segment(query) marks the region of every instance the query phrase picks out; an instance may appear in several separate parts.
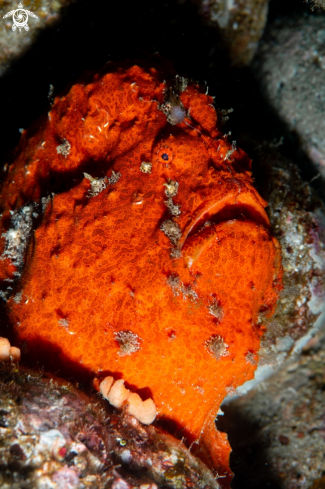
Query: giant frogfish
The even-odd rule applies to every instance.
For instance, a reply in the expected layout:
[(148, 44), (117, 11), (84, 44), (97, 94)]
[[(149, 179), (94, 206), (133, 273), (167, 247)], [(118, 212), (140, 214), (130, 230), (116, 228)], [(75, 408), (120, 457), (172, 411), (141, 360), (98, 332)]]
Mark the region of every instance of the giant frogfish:
[(279, 244), (272, 235), (264, 201), (253, 186), (250, 158), (221, 132), (222, 121), (212, 99), (202, 87), (175, 74), (171, 65), (163, 60), (152, 59), (138, 62), (109, 63), (99, 72), (87, 72), (56, 98), (49, 111), (22, 133), (20, 143), (4, 166), (1, 190), (1, 228), (0, 261), (1, 295), (5, 302), (5, 331), (22, 349), (24, 359), (70, 378), (86, 375), (124, 379), (126, 385), (145, 399), (151, 396), (157, 407), (156, 423), (183, 439), (199, 457), (215, 470), (225, 488), (232, 478), (229, 463), (230, 448), (225, 434), (216, 430), (215, 421), (222, 400), (238, 386), (254, 377), (261, 337), (274, 310), (281, 285), (281, 265)]

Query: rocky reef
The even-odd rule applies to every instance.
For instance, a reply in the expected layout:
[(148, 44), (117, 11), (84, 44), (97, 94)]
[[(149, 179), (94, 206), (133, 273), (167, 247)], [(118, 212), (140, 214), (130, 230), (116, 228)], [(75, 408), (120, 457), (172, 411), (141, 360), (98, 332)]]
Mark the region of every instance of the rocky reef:
[(2, 489), (30, 489), (53, 488), (68, 489), (103, 488), (125, 489), (190, 488), (194, 487), (219, 489), (219, 486), (211, 472), (187, 450), (183, 444), (169, 435), (155, 428), (142, 425), (132, 416), (125, 413), (116, 414), (100, 396), (89, 396), (71, 384), (41, 371), (34, 371), (6, 363), (0, 362), (0, 430), (1, 436), (0, 459), (0, 484)]
[(235, 489), (264, 487), (290, 489), (303, 488), (322, 488), (324, 483), (324, 452), (325, 448), (324, 433), (325, 428), (324, 419), (325, 398), (324, 393), (324, 366), (325, 356), (324, 352), (325, 332), (323, 328), (304, 346), (301, 355), (285, 363), (277, 373), (260, 384), (245, 396), (238, 398), (224, 407), (225, 416), (219, 418), (218, 428), (227, 431), (232, 448), (231, 462), (235, 475), (232, 487)]
[(250, 64), (255, 54), (260, 39), (263, 33), (267, 17), (269, 0), (237, 0), (230, 2), (222, 0), (215, 0), (211, 1), (203, 0), (193, 0), (198, 7), (198, 11), (206, 25), (216, 30), (216, 39), (220, 46), (221, 50), (225, 52), (232, 66), (245, 66)]
[(268, 27), (253, 65), (255, 74), (259, 79), (263, 94), (273, 109), (279, 116), (305, 153), (314, 165), (315, 173), (318, 173), (323, 187), (325, 180), (325, 124), (324, 120), (325, 106), (324, 75), (325, 71), (325, 44), (324, 15), (305, 11), (300, 13), (295, 13), (277, 18)]

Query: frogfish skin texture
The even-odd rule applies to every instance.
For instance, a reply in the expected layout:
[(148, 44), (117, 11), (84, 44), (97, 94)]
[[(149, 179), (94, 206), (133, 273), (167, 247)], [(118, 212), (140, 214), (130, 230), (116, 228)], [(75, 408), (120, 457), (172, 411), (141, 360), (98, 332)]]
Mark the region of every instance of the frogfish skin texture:
[(231, 479), (229, 464), (230, 448), (224, 433), (217, 432), (213, 421), (226, 394), (254, 376), (260, 342), (267, 320), (273, 314), (281, 282), (280, 249), (271, 232), (264, 201), (252, 185), (250, 158), (222, 134), (212, 99), (197, 85), (174, 75), (171, 65), (161, 60), (107, 64), (99, 73), (88, 72), (56, 99), (49, 111), (24, 132), (12, 159), (6, 166), (1, 191), (1, 246), (0, 275), (8, 322), (24, 358), (68, 377), (87, 374), (100, 377), (107, 375), (124, 379), (126, 385), (144, 398), (152, 397), (158, 409), (157, 422), (185, 440), (192, 450), (221, 476), (220, 483), (227, 487)]

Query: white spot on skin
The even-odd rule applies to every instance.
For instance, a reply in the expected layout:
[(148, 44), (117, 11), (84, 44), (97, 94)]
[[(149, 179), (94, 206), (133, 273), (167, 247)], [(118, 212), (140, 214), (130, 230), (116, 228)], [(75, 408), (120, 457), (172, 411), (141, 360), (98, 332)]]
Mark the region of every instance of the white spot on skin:
[(181, 237), (181, 231), (178, 225), (178, 224), (171, 220), (167, 220), (162, 223), (162, 224), (160, 228), (164, 233), (170, 240), (176, 246), (178, 242)]
[(51, 200), (51, 196), (47, 196), (49, 197), (43, 197), (41, 198), (42, 212), (44, 212), (46, 210), (47, 206)]
[(172, 248), (170, 254), (170, 258), (173, 259), (178, 259), (182, 257), (181, 250), (180, 251), (179, 247), (174, 247), (176, 248)]
[(214, 301), (213, 303), (208, 306), (209, 313), (215, 317), (216, 319), (220, 320), (223, 316), (222, 308), (221, 307), (217, 301)]
[(107, 179), (106, 177), (98, 178), (93, 178), (90, 174), (86, 173), (84, 173), (84, 177), (88, 179), (90, 181), (91, 189), (90, 188), (89, 193), (88, 197), (93, 197), (97, 195), (103, 191), (107, 186)]
[(175, 204), (174, 203), (172, 198), (170, 198), (166, 201), (164, 201), (165, 204), (169, 210), (170, 214), (175, 217), (180, 215), (181, 213), (180, 206)]
[(177, 194), (179, 185), (177, 181), (169, 180), (168, 183), (164, 183), (165, 189), (165, 195), (169, 198), (175, 197)]
[(59, 325), (66, 328), (69, 326), (69, 320), (64, 318), (60, 319), (59, 318), (58, 323)]
[(152, 169), (152, 164), (149, 162), (142, 162), (140, 168), (140, 170), (144, 173), (151, 173)]
[[(21, 208), (16, 211), (12, 212), (11, 223), (12, 227), (7, 232), (2, 234), (2, 237), (5, 237), (6, 241), (5, 246), (5, 250), (0, 258), (1, 259), (9, 258), (16, 267), (18, 268), (22, 266), (24, 262), (24, 255), (28, 245), (30, 236), (32, 231), (33, 218), (38, 215), (34, 212), (34, 204), (30, 204)], [(17, 271), (16, 275), (20, 275)]]
[(118, 351), (118, 355), (123, 356), (130, 355), (140, 349), (140, 343), (141, 339), (138, 335), (128, 330), (123, 330), (115, 333), (115, 339), (118, 343), (120, 350)]
[(204, 395), (204, 388), (203, 388), (200, 386), (195, 386), (194, 388), (202, 395)]
[(163, 184), (166, 188), (165, 189), (165, 194), (168, 198), (168, 200), (164, 202), (165, 204), (168, 208), (172, 216), (179, 216), (181, 213), (180, 206), (174, 203), (172, 197), (176, 196), (178, 192), (178, 188), (179, 186), (178, 182), (169, 179), (168, 183)]
[(167, 120), (171, 125), (175, 125), (179, 124), (183, 122), (186, 116), (186, 112), (184, 108), (181, 106), (176, 106), (178, 105), (170, 107), (170, 111)]
[(116, 173), (113, 169), (111, 176), (108, 179), (109, 184), (112, 184), (110, 185), (117, 183), (117, 182), (121, 177), (121, 173), (117, 172)]
[(56, 147), (57, 153), (57, 154), (61, 154), (66, 158), (70, 153), (71, 146), (69, 142), (65, 139), (64, 138), (62, 144)]
[(221, 357), (229, 355), (229, 353), (227, 350), (229, 346), (225, 343), (223, 338), (219, 335), (211, 335), (209, 339), (205, 342), (205, 346), (209, 352), (218, 361)]
[(245, 356), (246, 362), (251, 364), (252, 365), (257, 365), (258, 361), (257, 360), (257, 355), (251, 352), (248, 352)]
[(167, 280), (167, 283), (171, 288), (175, 297), (179, 296), (181, 294), (183, 295), (184, 299), (188, 298), (194, 301), (198, 299), (198, 297), (195, 291), (189, 286), (186, 287), (180, 280), (178, 276), (179, 275), (170, 275)]
[(229, 160), (229, 159), (231, 155), (235, 152), (237, 148), (236, 145), (236, 141), (233, 141), (232, 144), (232, 148), (229, 150), (227, 152), (224, 158), (224, 161), (228, 160), (231, 162), (231, 160)]
[(13, 297), (14, 302), (17, 304), (19, 304), (21, 302), (22, 298), (22, 291), (18, 293)]
[(158, 107), (166, 116), (168, 122), (172, 125), (176, 125), (182, 123), (187, 116), (187, 114), (181, 101), (179, 95), (182, 92), (186, 90), (187, 84), (187, 80), (184, 78), (177, 75), (175, 79), (175, 83), (165, 93), (165, 103)]
[(175, 79), (176, 86), (179, 92), (181, 93), (185, 91), (187, 87), (188, 80), (184, 77), (177, 75), (176, 74)]
[(71, 322), (67, 319), (63, 318), (59, 320), (58, 321), (59, 326), (64, 327), (67, 333), (71, 335), (77, 334), (74, 332), (69, 330), (68, 327), (70, 323)]

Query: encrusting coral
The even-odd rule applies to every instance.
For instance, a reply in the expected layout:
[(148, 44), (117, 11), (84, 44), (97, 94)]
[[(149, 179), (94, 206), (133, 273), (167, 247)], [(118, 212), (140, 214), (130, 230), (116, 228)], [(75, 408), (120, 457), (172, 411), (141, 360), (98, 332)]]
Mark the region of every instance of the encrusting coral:
[(157, 427), (143, 425), (131, 415), (124, 411), (116, 413), (100, 396), (94, 395), (90, 396), (79, 390), (72, 384), (56, 377), (52, 374), (30, 369), (8, 362), (0, 362), (0, 416), (1, 432), (0, 455), (0, 489), (31, 489), (42, 488), (65, 489), (164, 489), (170, 488), (187, 489), (196, 487), (202, 489), (220, 489), (219, 485), (212, 474), (200, 460), (193, 456), (180, 440), (174, 438)]
[[(18, 344), (26, 343), (26, 357), (62, 374), (121, 378), (143, 401), (151, 397), (157, 407), (157, 423), (184, 438), (191, 449), (221, 476), (220, 483), (227, 487), (231, 479), (229, 464), (230, 448), (225, 434), (217, 432), (213, 420), (226, 393), (253, 377), (256, 363), (248, 360), (258, 352), (265, 321), (273, 313), (281, 283), (280, 249), (272, 236), (264, 202), (252, 185), (250, 159), (220, 132), (212, 98), (193, 83), (179, 85), (170, 101), (175, 76), (169, 63), (153, 59), (135, 64), (128, 62), (107, 64), (100, 73), (87, 72), (68, 90), (56, 99), (50, 111), (25, 132), (8, 166), (1, 190), (2, 230), (0, 271), (2, 293)], [(11, 231), (15, 226), (14, 218), (27, 206), (31, 209), (32, 229), (19, 244)], [(164, 107), (178, 103), (181, 110), (169, 120)], [(24, 257), (24, 265), (8, 251), (8, 246)], [(64, 143), (66, 152), (58, 151)]]

